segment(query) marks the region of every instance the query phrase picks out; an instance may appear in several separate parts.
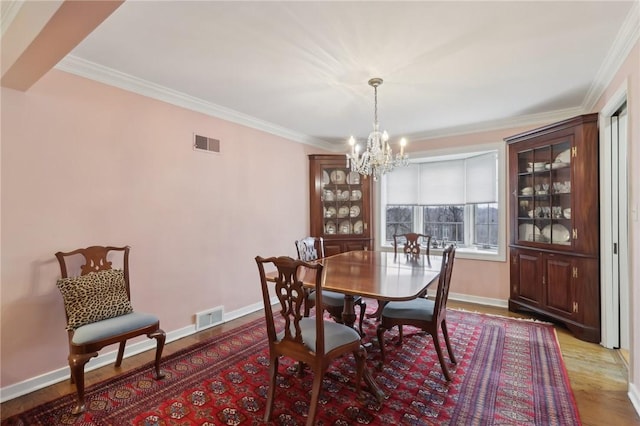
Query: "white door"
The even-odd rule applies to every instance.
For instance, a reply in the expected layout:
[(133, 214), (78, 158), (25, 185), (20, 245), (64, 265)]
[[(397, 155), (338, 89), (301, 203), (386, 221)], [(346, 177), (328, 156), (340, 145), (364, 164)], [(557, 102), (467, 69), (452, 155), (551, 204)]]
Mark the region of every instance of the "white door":
[(623, 97), (613, 99), (603, 110), (601, 114), (601, 235), (601, 283), (602, 305), (602, 343), (605, 347), (629, 349), (630, 322), (629, 309), (628, 232), (628, 194), (627, 125), (626, 90)]

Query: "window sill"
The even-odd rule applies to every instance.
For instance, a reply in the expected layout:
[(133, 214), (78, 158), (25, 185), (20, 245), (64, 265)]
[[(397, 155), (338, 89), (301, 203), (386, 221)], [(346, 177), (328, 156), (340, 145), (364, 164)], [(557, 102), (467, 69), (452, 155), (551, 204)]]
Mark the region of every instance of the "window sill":
[[(456, 258), (461, 259), (502, 262), (506, 261), (505, 254), (498, 251), (485, 250), (474, 247), (456, 247)], [(430, 254), (442, 254), (443, 250), (442, 248), (430, 248)], [(381, 250), (386, 251), (393, 251), (393, 246), (381, 246)]]

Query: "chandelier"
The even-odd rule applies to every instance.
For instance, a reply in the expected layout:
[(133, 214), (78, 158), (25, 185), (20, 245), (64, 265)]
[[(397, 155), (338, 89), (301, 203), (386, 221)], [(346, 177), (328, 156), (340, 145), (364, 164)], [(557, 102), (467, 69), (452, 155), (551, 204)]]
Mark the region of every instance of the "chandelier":
[(391, 171), (396, 167), (403, 167), (408, 165), (408, 155), (403, 152), (407, 142), (403, 137), (400, 141), (400, 152), (394, 155), (388, 142), (389, 136), (386, 131), (380, 132), (379, 127), (377, 105), (377, 89), (384, 81), (380, 78), (372, 78), (367, 83), (374, 88), (374, 117), (373, 130), (368, 136), (366, 148), (363, 152), (360, 152), (360, 147), (352, 135), (349, 139), (349, 144), (351, 147), (351, 153), (346, 154), (348, 167), (350, 166), (351, 170), (365, 176), (372, 176), (375, 182), (384, 174)]

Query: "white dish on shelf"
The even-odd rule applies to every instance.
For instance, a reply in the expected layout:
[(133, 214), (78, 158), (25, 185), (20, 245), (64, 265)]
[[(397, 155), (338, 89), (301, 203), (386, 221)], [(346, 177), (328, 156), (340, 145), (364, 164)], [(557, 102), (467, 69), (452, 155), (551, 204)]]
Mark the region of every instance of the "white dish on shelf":
[(565, 208), (563, 211), (563, 215), (566, 219), (570, 219), (571, 217), (571, 208)]
[(334, 222), (332, 221), (328, 221), (325, 225), (325, 234), (336, 234), (336, 226)]
[(346, 181), (346, 175), (344, 171), (342, 170), (334, 170), (333, 172), (332, 170), (330, 177), (331, 183), (338, 184), (344, 184)]
[(533, 224), (529, 223), (519, 225), (519, 231), (518, 236), (519, 240), (526, 241), (542, 241), (542, 236), (541, 232), (539, 228)]
[(331, 206), (332, 207), (327, 208), (325, 212), (325, 217), (330, 218), (336, 217), (336, 211), (335, 207)]
[(567, 163), (561, 162), (553, 162), (555, 163), (550, 163), (545, 166), (545, 167), (546, 170), (555, 169), (553, 170), (567, 167), (571, 164)]
[(347, 183), (351, 185), (356, 185), (360, 184), (360, 175), (358, 172), (352, 171), (347, 176)]
[(348, 206), (341, 206), (338, 211), (337, 216), (339, 218), (344, 218), (348, 216), (349, 216), (350, 210)]
[(570, 233), (568, 229), (564, 226), (558, 223), (550, 225), (545, 226), (542, 230), (542, 235), (549, 241), (555, 244), (560, 244), (568, 242), (570, 238)]
[(355, 223), (353, 226), (353, 230), (355, 234), (362, 234), (364, 230), (363, 227), (363, 222), (359, 220), (360, 221), (355, 222)]
[(555, 157), (555, 162), (560, 163), (570, 163), (570, 149), (566, 149), (568, 150), (563, 151)]
[(360, 207), (356, 205), (350, 207), (350, 217), (354, 218), (359, 216), (360, 214)]
[(351, 193), (351, 197), (350, 195), (351, 200), (357, 201), (361, 199), (362, 197), (362, 192), (359, 190), (352, 190)]
[(351, 234), (352, 230), (352, 226), (349, 220), (344, 220), (339, 223), (338, 233), (341, 234)]
[(330, 182), (330, 177), (327, 171), (325, 170), (323, 170), (322, 173), (322, 184), (325, 185), (329, 184)]
[(526, 187), (521, 189), (521, 194), (524, 195), (533, 195), (533, 193), (534, 189), (531, 187)]

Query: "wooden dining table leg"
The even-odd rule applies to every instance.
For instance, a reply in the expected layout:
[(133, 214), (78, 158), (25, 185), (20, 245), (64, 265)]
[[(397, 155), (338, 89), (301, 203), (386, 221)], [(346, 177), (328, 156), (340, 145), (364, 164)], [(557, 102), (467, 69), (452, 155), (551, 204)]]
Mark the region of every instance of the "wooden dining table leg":
[[(344, 307), (342, 315), (342, 319), (344, 324), (357, 330), (355, 327), (356, 314), (355, 316), (355, 299), (353, 295), (346, 294), (344, 298)], [(379, 403), (388, 398), (388, 394), (387, 396), (378, 385), (368, 368), (365, 367), (363, 374), (363, 379), (368, 386), (370, 391), (376, 398)], [(365, 350), (372, 345), (369, 344), (362, 344)]]
[(350, 327), (354, 328), (356, 318), (355, 309), (355, 299), (353, 295), (345, 294), (344, 300), (344, 304), (342, 316), (342, 320), (344, 324)]

